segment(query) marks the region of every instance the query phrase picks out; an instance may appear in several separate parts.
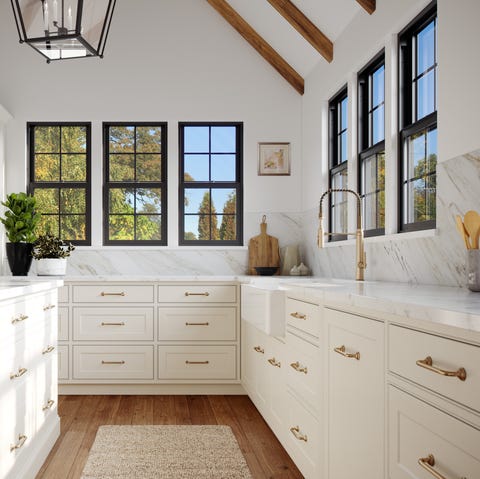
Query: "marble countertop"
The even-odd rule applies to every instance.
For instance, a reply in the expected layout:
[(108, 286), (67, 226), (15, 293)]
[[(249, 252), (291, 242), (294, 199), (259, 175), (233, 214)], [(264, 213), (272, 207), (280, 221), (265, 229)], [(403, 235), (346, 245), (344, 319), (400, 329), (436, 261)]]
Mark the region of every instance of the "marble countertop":
[(0, 276), (0, 300), (4, 300), (13, 299), (17, 297), (21, 297), (25, 295), (45, 291), (63, 286), (63, 281), (57, 278), (50, 279), (26, 276), (19, 277), (5, 276)]
[[(360, 282), (349, 280), (315, 277), (281, 276), (268, 277), (240, 275), (228, 275), (222, 276), (204, 275), (100, 275), (98, 276), (69, 276), (52, 278), (51, 283), (59, 279), (69, 282), (130, 282), (134, 281), (177, 282), (190, 282), (195, 281), (252, 283), (265, 288), (278, 288), (294, 291), (296, 295), (327, 304), (343, 304), (356, 308), (397, 315), (401, 317), (427, 321), (460, 328), (470, 331), (480, 332), (480, 293), (475, 293), (463, 288), (412, 284), (368, 281)], [(0, 300), (5, 290), (2, 286), (5, 282), (0, 277)], [(39, 280), (29, 276), (24, 282), (30, 283), (31, 278), (36, 284)], [(15, 288), (21, 294), (20, 288)]]
[(284, 282), (280, 281), (279, 285), (307, 299), (317, 300), (326, 305), (343, 304), (355, 308), (391, 314), (415, 320), (423, 320), (434, 323), (459, 328), (469, 331), (480, 332), (480, 293), (475, 293), (466, 289), (454, 287), (368, 281), (362, 282), (324, 278), (313, 278), (309, 280), (300, 282), (290, 281)]

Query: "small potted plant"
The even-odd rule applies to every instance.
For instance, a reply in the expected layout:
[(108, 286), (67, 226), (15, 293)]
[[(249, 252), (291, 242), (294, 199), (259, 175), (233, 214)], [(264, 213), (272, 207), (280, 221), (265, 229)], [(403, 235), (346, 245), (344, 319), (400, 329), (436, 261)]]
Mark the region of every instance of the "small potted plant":
[(11, 271), (14, 276), (24, 276), (28, 274), (32, 261), (33, 242), (35, 241), (35, 229), (40, 219), (40, 214), (35, 211), (36, 204), (36, 200), (32, 195), (28, 195), (23, 192), (18, 193), (12, 193), (6, 197), (6, 201), (1, 204), (7, 208), (4, 217), (0, 219), (5, 227), (5, 231), (9, 241), (6, 245), (7, 258)]
[(75, 248), (70, 242), (65, 241), (54, 235), (47, 233), (47, 234), (39, 236), (35, 242), (32, 255), (35, 260), (36, 270), (38, 275), (49, 276), (66, 275), (67, 258)]

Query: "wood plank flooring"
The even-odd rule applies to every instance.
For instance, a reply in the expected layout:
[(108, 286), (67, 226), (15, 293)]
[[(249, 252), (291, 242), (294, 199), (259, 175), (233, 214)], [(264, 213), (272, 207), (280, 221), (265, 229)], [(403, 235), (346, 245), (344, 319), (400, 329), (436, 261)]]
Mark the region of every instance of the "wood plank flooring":
[(79, 479), (99, 425), (149, 425), (164, 424), (227, 425), (231, 427), (252, 473), (254, 479), (299, 479), (303, 477), (261, 416), (247, 396), (123, 396), (60, 396), (58, 408), (61, 419), (61, 434), (55, 445), (39, 473), (37, 479)]

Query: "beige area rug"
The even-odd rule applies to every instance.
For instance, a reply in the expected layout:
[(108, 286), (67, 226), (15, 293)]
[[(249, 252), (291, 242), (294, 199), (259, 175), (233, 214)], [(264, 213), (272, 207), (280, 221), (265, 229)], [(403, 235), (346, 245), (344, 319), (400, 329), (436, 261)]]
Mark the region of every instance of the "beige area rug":
[(149, 478), (190, 479), (252, 479), (251, 474), (232, 431), (229, 426), (175, 426), (163, 425), (161, 426), (101, 426), (98, 431), (82, 475), (82, 479), (145, 479)]

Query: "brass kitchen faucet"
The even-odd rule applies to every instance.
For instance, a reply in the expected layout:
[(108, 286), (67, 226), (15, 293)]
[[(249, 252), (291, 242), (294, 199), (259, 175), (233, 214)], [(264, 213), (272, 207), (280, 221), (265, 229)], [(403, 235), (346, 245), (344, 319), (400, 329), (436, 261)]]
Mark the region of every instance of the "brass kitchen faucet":
[(357, 224), (355, 233), (345, 233), (348, 235), (355, 235), (356, 241), (356, 281), (364, 281), (364, 272), (366, 268), (366, 255), (364, 247), (362, 221), (361, 202), (361, 198), (358, 193), (351, 189), (335, 188), (331, 188), (324, 192), (320, 198), (319, 207), (319, 226), (317, 238), (317, 243), (319, 248), (323, 248), (323, 239), (324, 235), (330, 235), (339, 234), (341, 233), (323, 232), (323, 216), (322, 203), (325, 197), (335, 192), (345, 192), (353, 194), (356, 198), (357, 202)]

